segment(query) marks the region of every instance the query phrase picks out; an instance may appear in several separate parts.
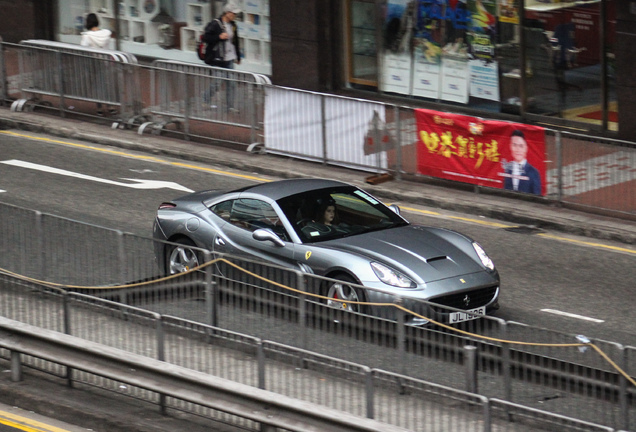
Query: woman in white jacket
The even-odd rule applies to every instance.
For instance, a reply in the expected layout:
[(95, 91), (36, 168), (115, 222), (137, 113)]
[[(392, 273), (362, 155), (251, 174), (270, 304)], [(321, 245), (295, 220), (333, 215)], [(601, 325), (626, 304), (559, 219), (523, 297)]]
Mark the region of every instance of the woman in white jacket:
[(80, 45), (95, 48), (110, 48), (111, 31), (107, 29), (99, 29), (99, 21), (95, 13), (91, 13), (86, 16), (86, 22), (85, 26), (87, 30), (82, 33)]
[[(94, 48), (110, 48), (110, 41), (112, 33), (109, 29), (99, 29), (99, 21), (97, 15), (93, 13), (89, 13), (86, 17), (86, 21), (85, 26), (87, 30), (82, 33), (80, 44), (82, 46)], [(95, 88), (95, 97), (98, 99), (104, 99), (108, 100), (112, 98), (108, 96), (114, 93), (103, 87), (106, 81), (104, 74), (108, 73), (101, 68), (96, 68), (95, 73), (95, 82), (99, 83), (103, 86)], [(100, 117), (104, 114), (101, 103), (97, 101), (97, 113)], [(117, 110), (107, 105), (108, 114), (115, 115)], [(109, 69), (108, 63), (104, 63), (104, 68)]]

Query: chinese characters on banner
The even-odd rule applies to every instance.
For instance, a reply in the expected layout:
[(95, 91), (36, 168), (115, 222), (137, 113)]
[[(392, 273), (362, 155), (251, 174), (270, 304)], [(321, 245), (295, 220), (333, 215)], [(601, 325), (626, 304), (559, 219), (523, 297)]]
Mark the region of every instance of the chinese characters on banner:
[(483, 120), (478, 118), (423, 109), (416, 109), (417, 133), (417, 165), (419, 174), (484, 186), (514, 190), (520, 192), (544, 195), (546, 190), (545, 171), (545, 140), (544, 129), (540, 127), (492, 120)]

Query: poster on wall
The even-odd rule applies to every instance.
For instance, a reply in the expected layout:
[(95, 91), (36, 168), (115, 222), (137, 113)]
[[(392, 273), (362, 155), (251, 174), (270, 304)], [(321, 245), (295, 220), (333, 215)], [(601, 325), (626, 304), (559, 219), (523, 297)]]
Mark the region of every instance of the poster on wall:
[(442, 50), (442, 71), (440, 95), (441, 100), (466, 104), (468, 102), (469, 76), (468, 70), (469, 50), (467, 35), (470, 22), (470, 13), (466, 0), (446, 0), (446, 5), (444, 17), (445, 25), (445, 43)]
[(545, 145), (544, 128), (530, 125), (491, 120), (483, 120), (478, 118), (423, 109), (416, 109), (417, 135), (417, 165), (418, 173), (434, 177), (531, 194), (544, 195), (546, 190)]
[(498, 63), (493, 61), (489, 62), (486, 62), (482, 60), (469, 60), (470, 78), (470, 96), (477, 98), (498, 101), (500, 100), (499, 83)]
[(469, 71), (467, 58), (455, 58), (447, 56), (442, 59), (441, 99), (448, 101), (466, 104), (469, 98)]
[(520, 0), (500, 0), (499, 5), (499, 21), (506, 23), (519, 24), (519, 18), (517, 2)]
[(436, 99), (440, 97), (441, 56), (443, 39), (444, 0), (425, 0), (418, 3), (416, 28), (413, 40), (414, 65), (412, 91), (412, 95)]
[(411, 94), (411, 69), (412, 65), (411, 46), (415, 25), (417, 0), (388, 0), (386, 8), (386, 16), (383, 30), (384, 36), (382, 78), (381, 84), (383, 91), (404, 94)]
[(470, 20), (470, 32), (468, 32), (467, 37), (471, 59), (469, 63), (470, 75), (470, 97), (499, 101), (499, 83), (498, 66), (495, 60), (495, 49), (494, 44), (497, 32), (497, 19), (496, 15), (497, 5), (495, 0), (469, 0), (468, 7), (471, 15)]

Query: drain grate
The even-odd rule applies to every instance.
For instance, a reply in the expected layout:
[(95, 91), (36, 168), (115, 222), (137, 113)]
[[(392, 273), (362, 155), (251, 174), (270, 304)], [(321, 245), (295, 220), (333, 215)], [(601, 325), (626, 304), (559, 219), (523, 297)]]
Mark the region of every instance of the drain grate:
[(534, 234), (542, 232), (543, 230), (534, 226), (514, 226), (516, 227), (505, 228), (505, 230), (511, 232), (521, 234)]

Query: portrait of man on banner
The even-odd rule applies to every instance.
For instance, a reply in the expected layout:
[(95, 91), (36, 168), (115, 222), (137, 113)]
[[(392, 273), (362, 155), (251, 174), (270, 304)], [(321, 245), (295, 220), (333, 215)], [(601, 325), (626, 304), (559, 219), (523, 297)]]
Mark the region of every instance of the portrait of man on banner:
[(424, 109), (415, 109), (418, 136), (417, 159), (418, 173), (435, 177), (490, 187), (540, 195), (545, 194), (545, 146), (544, 129), (540, 127), (494, 120), (484, 120), (479, 118)]
[(540, 154), (537, 154), (537, 148), (544, 148), (544, 142), (537, 142), (538, 137), (528, 129), (526, 125), (518, 125), (510, 134), (508, 142), (508, 146), (501, 149), (503, 154), (509, 153), (508, 157), (502, 157), (502, 171), (500, 174), (504, 179), (504, 189), (539, 195), (543, 195), (545, 181), (541, 179), (545, 177), (544, 156), (544, 152), (542, 149)]

